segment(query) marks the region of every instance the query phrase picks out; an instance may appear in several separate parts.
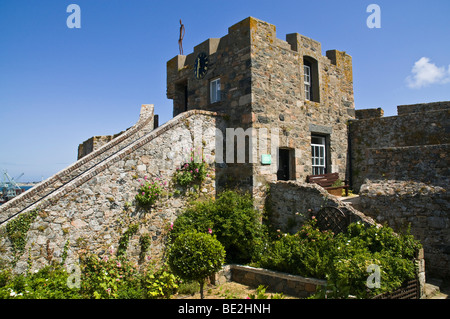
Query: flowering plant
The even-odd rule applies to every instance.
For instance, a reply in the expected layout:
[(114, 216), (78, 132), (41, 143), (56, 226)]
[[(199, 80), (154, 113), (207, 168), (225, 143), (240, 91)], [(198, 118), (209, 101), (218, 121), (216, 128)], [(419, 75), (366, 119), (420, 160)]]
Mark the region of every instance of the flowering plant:
[(113, 250), (111, 250), (100, 258), (96, 255), (82, 256), (81, 271), (82, 275), (81, 286), (82, 293), (86, 298), (105, 299), (124, 298), (132, 287), (138, 287), (137, 264), (134, 264), (121, 256), (115, 256)]
[(155, 181), (147, 181), (147, 177), (144, 177), (146, 183), (141, 183), (138, 192), (135, 197), (136, 201), (138, 205), (144, 208), (149, 208), (154, 205), (156, 201), (163, 193), (166, 189), (167, 182), (163, 182), (158, 178), (155, 179)]
[(195, 183), (197, 184), (201, 184), (207, 176), (207, 164), (202, 156), (196, 154), (191, 149), (191, 154), (190, 161), (180, 166), (182, 167), (177, 168), (174, 178), (176, 183), (182, 186), (187, 186), (191, 185)]

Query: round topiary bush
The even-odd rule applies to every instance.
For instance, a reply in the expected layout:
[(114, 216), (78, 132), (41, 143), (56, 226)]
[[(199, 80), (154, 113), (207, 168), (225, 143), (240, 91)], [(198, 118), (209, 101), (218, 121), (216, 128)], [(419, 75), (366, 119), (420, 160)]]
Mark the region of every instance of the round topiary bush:
[(203, 287), (206, 278), (218, 271), (221, 267), (225, 259), (225, 250), (221, 243), (213, 235), (191, 231), (179, 235), (169, 248), (168, 253), (168, 263), (173, 272), (181, 278), (185, 280), (193, 280), (198, 282), (200, 286), (200, 295), (203, 300)]

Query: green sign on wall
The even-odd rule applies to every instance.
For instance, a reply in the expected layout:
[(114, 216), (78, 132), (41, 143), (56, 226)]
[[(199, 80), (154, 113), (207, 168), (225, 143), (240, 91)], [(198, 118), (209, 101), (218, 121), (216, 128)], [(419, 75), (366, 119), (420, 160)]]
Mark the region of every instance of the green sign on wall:
[(261, 157), (261, 164), (266, 165), (270, 165), (271, 163), (271, 154), (262, 154)]

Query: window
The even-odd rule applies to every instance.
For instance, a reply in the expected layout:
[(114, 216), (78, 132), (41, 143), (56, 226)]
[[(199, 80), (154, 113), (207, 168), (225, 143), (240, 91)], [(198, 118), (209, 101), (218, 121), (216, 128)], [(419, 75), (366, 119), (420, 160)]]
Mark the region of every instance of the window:
[(311, 101), (320, 103), (319, 76), (319, 72), (318, 63), (314, 58), (307, 56), (303, 56), (304, 74), (304, 78), (305, 100)]
[(220, 77), (216, 79), (211, 81), (210, 84), (210, 103), (215, 103), (220, 101), (221, 99), (220, 81)]
[(188, 84), (186, 80), (184, 80), (184, 81), (176, 83), (175, 84), (175, 90), (174, 107), (174, 111), (173, 115), (175, 116), (179, 114), (188, 110)]
[(311, 100), (311, 68), (310, 66), (305, 64), (304, 67), (304, 78), (305, 92), (305, 96), (306, 100)]
[(312, 171), (312, 175), (326, 174), (326, 138), (323, 136), (313, 136), (311, 137)]

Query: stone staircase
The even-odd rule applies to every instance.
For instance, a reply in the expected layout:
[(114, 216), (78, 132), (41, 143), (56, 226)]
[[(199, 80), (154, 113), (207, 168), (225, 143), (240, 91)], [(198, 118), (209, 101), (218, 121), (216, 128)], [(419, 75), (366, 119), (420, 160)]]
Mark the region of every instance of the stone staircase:
[(154, 105), (142, 105), (139, 119), (137, 123), (122, 134), (103, 146), (82, 158), (73, 164), (32, 188), (4, 204), (0, 206), (0, 226), (9, 220), (60, 189), (81, 175), (134, 142), (141, 138), (154, 129), (153, 120), (154, 122)]

